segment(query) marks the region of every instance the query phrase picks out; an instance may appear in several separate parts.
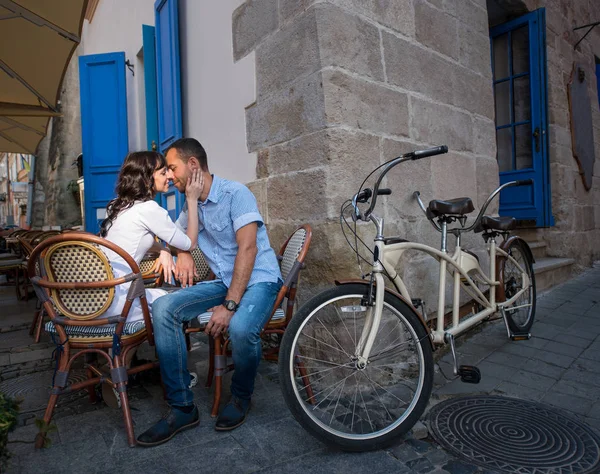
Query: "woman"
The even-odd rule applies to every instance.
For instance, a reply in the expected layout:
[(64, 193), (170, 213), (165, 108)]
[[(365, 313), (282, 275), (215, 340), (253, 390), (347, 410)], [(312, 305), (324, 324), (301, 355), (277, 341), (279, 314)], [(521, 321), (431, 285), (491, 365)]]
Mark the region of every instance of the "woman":
[[(138, 264), (149, 250), (160, 252), (159, 261), (163, 269), (165, 281), (169, 281), (175, 268), (171, 253), (155, 240), (156, 236), (171, 246), (184, 251), (190, 250), (197, 247), (198, 221), (198, 213), (189, 213), (191, 217), (186, 234), (176, 226), (164, 208), (160, 207), (154, 198), (158, 192), (167, 192), (172, 174), (166, 165), (165, 158), (159, 153), (151, 151), (129, 153), (119, 173), (116, 189), (117, 197), (107, 205), (107, 218), (102, 222), (100, 234), (130, 254)], [(203, 173), (199, 170), (192, 174), (186, 187), (186, 200), (189, 208), (195, 209), (203, 186)], [(116, 286), (114, 300), (105, 315), (109, 316), (120, 315), (126, 300), (129, 284)], [(130, 273), (131, 269), (121, 257), (108, 249), (104, 249), (112, 265), (115, 279)], [(129, 311), (127, 323), (143, 319), (141, 307), (137, 298)], [(163, 289), (146, 289), (146, 296), (150, 308), (155, 299), (167, 293)]]

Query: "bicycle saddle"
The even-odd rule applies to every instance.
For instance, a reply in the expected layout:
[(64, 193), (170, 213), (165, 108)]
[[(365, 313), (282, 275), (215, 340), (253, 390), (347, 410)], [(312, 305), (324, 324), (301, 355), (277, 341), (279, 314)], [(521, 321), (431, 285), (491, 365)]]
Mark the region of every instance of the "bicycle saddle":
[(508, 231), (516, 228), (516, 222), (515, 218), (506, 216), (493, 217), (491, 216), (483, 216), (479, 224), (474, 228), (474, 232), (479, 233), (488, 230)]
[(473, 211), (474, 207), (471, 199), (467, 197), (459, 198), (447, 200), (431, 200), (427, 209), (428, 216), (439, 217), (445, 215), (462, 215), (467, 214)]

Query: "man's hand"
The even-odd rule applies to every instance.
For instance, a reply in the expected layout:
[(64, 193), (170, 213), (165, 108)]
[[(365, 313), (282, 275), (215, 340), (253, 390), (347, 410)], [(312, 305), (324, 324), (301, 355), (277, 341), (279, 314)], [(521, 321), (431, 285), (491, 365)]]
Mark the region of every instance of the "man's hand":
[(213, 314), (205, 329), (205, 333), (213, 337), (214, 338), (225, 333), (227, 329), (234, 314), (234, 312), (227, 310), (223, 305), (219, 305), (212, 308), (207, 311), (214, 313)]
[(194, 276), (198, 276), (194, 261), (190, 253), (188, 252), (183, 252), (179, 251), (175, 268), (175, 278), (181, 282), (181, 286), (184, 288), (188, 286), (193, 286), (194, 282), (193, 283)]

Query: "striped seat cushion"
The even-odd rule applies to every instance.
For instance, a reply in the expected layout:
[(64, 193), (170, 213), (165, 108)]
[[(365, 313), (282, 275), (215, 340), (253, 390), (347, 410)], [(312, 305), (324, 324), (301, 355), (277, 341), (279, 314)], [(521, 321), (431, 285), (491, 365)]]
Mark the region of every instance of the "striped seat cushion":
[[(109, 326), (97, 326), (93, 327), (79, 326), (64, 326), (66, 332), (69, 337), (81, 337), (94, 338), (111, 337), (115, 334), (116, 325)], [(135, 334), (145, 328), (145, 324), (143, 320), (133, 322), (125, 323), (122, 336), (127, 336)], [(53, 321), (48, 321), (45, 326), (45, 330), (50, 333), (57, 333)]]
[[(205, 312), (198, 316), (197, 320), (200, 325), (200, 327), (204, 327), (209, 321), (212, 315), (212, 312)], [(282, 308), (277, 308), (273, 316), (270, 321), (272, 322), (279, 321), (285, 318), (285, 313)]]

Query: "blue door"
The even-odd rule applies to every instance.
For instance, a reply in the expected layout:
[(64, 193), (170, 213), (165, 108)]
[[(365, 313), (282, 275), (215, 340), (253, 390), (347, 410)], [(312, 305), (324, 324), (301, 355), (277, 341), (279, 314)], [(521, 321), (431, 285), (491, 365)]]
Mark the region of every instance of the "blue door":
[(533, 179), (533, 185), (508, 188), (501, 193), (499, 214), (516, 217), (522, 226), (552, 226), (548, 149), (545, 34), (545, 9), (539, 9), (516, 19), (490, 29), (496, 120), (497, 155), (501, 184), (514, 180)]
[(116, 179), (122, 163), (128, 152), (128, 133), (125, 64), (125, 53), (120, 52), (83, 56), (79, 57), (81, 112), (85, 208), (85, 230), (94, 233), (99, 232), (99, 225), (104, 218), (106, 206), (115, 196)]
[(144, 76), (145, 98), (147, 148), (147, 149), (157, 151), (159, 139), (158, 130), (158, 104), (157, 85), (156, 62), (156, 50), (155, 27), (147, 25), (142, 25), (144, 61)]
[[(158, 94), (158, 121), (159, 151), (164, 152), (169, 145), (182, 136), (181, 91), (179, 43), (178, 0), (156, 0), (155, 5), (156, 47), (156, 63)], [(169, 191), (161, 195), (162, 206), (166, 208), (173, 220), (179, 215), (185, 198), (171, 185)]]

